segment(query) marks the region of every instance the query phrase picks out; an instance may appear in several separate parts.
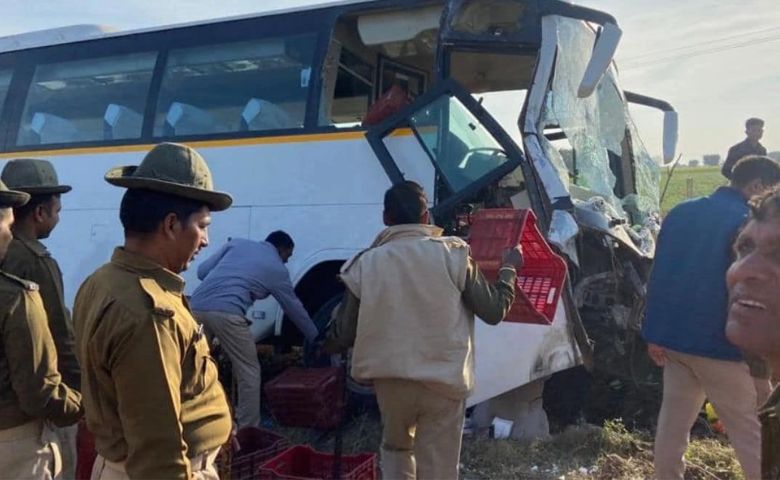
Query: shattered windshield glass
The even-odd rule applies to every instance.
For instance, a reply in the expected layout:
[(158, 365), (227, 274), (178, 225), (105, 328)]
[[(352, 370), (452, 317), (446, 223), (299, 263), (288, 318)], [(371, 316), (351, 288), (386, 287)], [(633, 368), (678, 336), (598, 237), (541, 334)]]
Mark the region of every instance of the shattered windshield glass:
[(552, 85), (546, 99), (542, 122), (546, 133), (552, 129), (560, 132), (554, 140), (541, 139), (547, 154), (556, 166), (563, 181), (568, 186), (573, 199), (588, 201), (601, 196), (622, 218), (641, 226), (647, 215), (658, 211), (658, 190), (659, 168), (646, 151), (629, 116), (626, 104), (612, 69), (607, 72), (592, 96), (578, 99), (577, 91), (593, 49), (595, 34), (588, 26), (579, 20), (559, 18), (557, 32), (558, 48)]

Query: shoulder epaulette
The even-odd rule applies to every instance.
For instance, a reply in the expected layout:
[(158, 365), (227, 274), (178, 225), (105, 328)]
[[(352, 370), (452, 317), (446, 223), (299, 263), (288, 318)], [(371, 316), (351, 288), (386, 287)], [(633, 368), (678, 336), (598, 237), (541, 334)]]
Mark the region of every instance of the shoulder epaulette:
[(157, 315), (169, 318), (174, 316), (175, 312), (163, 304), (159, 300), (165, 297), (165, 292), (154, 279), (146, 277), (139, 277), (139, 282), (142, 288), (151, 300), (153, 305), (153, 313)]
[(39, 287), (37, 283), (27, 280), (23, 279), (11, 274), (4, 271), (0, 270), (0, 276), (17, 285), (23, 288), (28, 291), (38, 291)]
[(447, 245), (452, 248), (463, 248), (469, 246), (467, 242), (460, 237), (452, 236), (444, 236), (440, 237), (429, 237), (431, 241), (434, 241), (446, 244)]

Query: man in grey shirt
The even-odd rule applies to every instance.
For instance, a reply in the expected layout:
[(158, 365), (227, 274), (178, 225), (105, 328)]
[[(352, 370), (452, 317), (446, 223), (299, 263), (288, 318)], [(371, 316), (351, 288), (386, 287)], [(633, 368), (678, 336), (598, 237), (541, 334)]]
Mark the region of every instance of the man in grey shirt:
[(318, 334), (318, 330), (295, 293), (289, 272), (285, 265), (294, 251), (294, 242), (286, 232), (277, 231), (270, 234), (263, 243), (245, 239), (231, 239), (214, 254), (203, 262), (198, 269), (198, 277), (202, 282), (193, 292), (190, 303), (196, 317), (206, 328), (209, 334), (217, 337), (231, 362), (238, 385), (239, 398), (236, 415), (239, 428), (260, 425), (260, 368), (254, 340), (247, 321), (244, 315), (254, 302), (272, 295), (280, 304), (286, 314), (301, 331), (307, 340), (314, 341)]

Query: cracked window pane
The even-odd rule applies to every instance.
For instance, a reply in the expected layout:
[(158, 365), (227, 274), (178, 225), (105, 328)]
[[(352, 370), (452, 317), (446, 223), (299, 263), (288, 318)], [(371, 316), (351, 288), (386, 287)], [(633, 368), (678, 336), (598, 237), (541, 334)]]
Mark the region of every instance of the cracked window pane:
[(635, 164), (636, 200), (637, 209), (641, 212), (647, 214), (657, 214), (660, 210), (660, 192), (659, 187), (661, 179), (661, 173), (659, 165), (650, 155), (639, 136), (635, 123), (629, 118), (629, 129), (632, 141), (633, 155)]
[(565, 137), (565, 143), (559, 137), (552, 141), (545, 139), (542, 144), (574, 199), (586, 201), (597, 196), (604, 198), (621, 216), (640, 226), (648, 215), (658, 211), (658, 196), (659, 168), (647, 152), (638, 136), (612, 69), (608, 70), (592, 96), (578, 99), (577, 91), (593, 49), (595, 34), (586, 24), (574, 19), (558, 18), (558, 48), (553, 81), (545, 103), (543, 122), (546, 134), (551, 129), (558, 129)]

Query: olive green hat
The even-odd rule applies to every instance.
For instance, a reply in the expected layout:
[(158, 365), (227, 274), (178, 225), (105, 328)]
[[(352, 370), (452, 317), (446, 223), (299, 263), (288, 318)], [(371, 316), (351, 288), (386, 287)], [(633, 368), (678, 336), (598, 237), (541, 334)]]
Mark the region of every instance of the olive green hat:
[(14, 208), (24, 206), (29, 200), (31, 196), (27, 193), (13, 190), (9, 190), (7, 186), (0, 179), (0, 208)]
[(105, 180), (112, 185), (133, 189), (142, 189), (165, 193), (205, 203), (214, 211), (220, 211), (229, 208), (233, 200), (229, 194), (214, 190), (211, 173), (204, 159), (193, 149), (185, 145), (170, 143), (163, 143), (156, 146), (146, 155), (138, 166), (115, 167), (106, 173)]
[(58, 178), (56, 172), (53, 166), (49, 161), (40, 159), (16, 159), (10, 161), (4, 166), (1, 176), (2, 180), (9, 188), (34, 195), (39, 194), (62, 194), (70, 191), (73, 187), (66, 185), (59, 185)]

